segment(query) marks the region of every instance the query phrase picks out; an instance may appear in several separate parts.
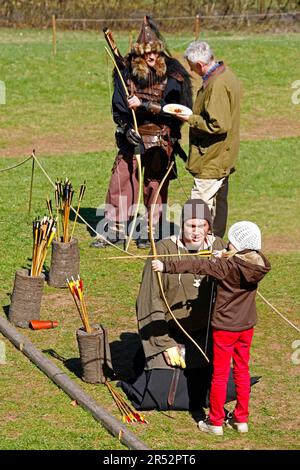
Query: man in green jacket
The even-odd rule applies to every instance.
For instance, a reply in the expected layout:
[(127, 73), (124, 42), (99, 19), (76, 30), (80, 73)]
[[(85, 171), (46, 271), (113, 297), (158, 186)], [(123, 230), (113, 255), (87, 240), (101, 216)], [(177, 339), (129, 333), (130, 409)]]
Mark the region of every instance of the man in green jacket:
[(189, 156), (186, 167), (194, 177), (194, 185), (191, 196), (193, 198), (201, 198), (208, 204), (212, 214), (214, 231), (215, 235), (223, 237), (226, 229), (227, 213), (228, 177), (235, 170), (234, 166), (238, 156), (239, 146), (240, 100), (241, 93), (239, 81), (232, 71), (221, 61), (217, 62), (210, 47), (206, 42), (198, 41), (193, 41), (186, 50), (184, 55), (192, 71), (202, 77), (202, 84), (197, 93), (192, 116), (181, 115), (176, 116), (181, 120), (187, 122), (190, 127), (189, 140)]

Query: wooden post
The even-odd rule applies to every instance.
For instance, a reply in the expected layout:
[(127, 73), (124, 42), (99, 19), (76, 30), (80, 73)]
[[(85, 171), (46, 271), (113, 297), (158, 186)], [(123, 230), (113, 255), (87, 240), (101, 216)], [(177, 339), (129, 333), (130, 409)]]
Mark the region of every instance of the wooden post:
[(131, 51), (133, 42), (133, 32), (131, 31), (129, 38), (129, 52)]
[(199, 37), (200, 31), (200, 16), (198, 13), (195, 18), (195, 39), (196, 41)]
[(260, 0), (259, 5), (259, 12), (260, 14), (264, 13), (265, 9), (265, 4), (264, 0)]
[(35, 154), (35, 150), (33, 150), (32, 155), (32, 165), (31, 180), (29, 196), (29, 203), (28, 210), (28, 214), (29, 216), (31, 212), (32, 198), (33, 184), (34, 174), (35, 164), (35, 160), (33, 155)]
[(22, 335), (1, 315), (0, 318), (0, 332), (7, 338), (45, 374), (59, 387), (82, 407), (91, 413), (94, 418), (99, 422), (124, 445), (133, 450), (152, 450), (130, 430), (119, 420), (112, 415), (97, 402), (82, 388), (78, 384), (68, 377), (66, 373), (50, 360), (28, 340), (26, 336)]
[(52, 16), (52, 26), (53, 42), (53, 56), (57, 55), (56, 54), (56, 18), (54, 14)]

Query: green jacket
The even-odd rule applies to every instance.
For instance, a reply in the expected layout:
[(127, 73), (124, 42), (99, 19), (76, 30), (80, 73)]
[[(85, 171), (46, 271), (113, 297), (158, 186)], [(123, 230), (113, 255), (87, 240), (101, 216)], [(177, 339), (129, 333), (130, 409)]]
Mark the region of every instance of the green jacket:
[(202, 85), (198, 91), (192, 114), (188, 121), (190, 128), (189, 142), (190, 140), (189, 156), (186, 167), (194, 177), (204, 179), (216, 178), (216, 179), (225, 177), (234, 171), (234, 166), (238, 155), (239, 147), (240, 96), (241, 94), (239, 81), (232, 71), (221, 62), (219, 66)]

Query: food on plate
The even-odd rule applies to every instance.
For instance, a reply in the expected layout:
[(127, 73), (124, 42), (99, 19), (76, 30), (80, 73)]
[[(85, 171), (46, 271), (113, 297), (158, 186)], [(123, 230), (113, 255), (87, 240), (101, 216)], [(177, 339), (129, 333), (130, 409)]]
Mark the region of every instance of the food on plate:
[(169, 113), (174, 115), (178, 114), (177, 115), (181, 114), (182, 115), (188, 115), (188, 116), (192, 114), (192, 110), (182, 105), (178, 104), (167, 104), (169, 105), (165, 105), (163, 109), (164, 112)]

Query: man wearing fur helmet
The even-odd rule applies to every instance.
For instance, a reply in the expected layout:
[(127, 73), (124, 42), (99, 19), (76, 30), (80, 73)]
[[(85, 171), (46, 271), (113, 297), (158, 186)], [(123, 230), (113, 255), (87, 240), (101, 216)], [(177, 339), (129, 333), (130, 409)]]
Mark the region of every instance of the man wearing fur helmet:
[[(119, 150), (114, 163), (112, 174), (106, 198), (105, 219), (107, 223), (105, 231), (107, 240), (113, 243), (123, 243), (124, 239), (129, 232), (128, 227), (134, 213), (134, 204), (136, 204), (139, 184), (138, 177), (136, 154), (140, 154), (144, 171), (143, 190), (144, 204), (146, 208), (146, 214), (138, 222), (136, 230), (140, 236), (136, 236), (138, 248), (145, 248), (149, 246), (148, 233), (148, 216), (157, 189), (176, 153), (182, 157), (183, 152), (178, 143), (182, 123), (171, 115), (162, 111), (164, 104), (175, 103), (192, 107), (192, 96), (190, 76), (178, 60), (171, 57), (154, 23), (146, 15), (137, 41), (133, 45), (131, 52), (125, 57), (125, 66), (121, 72), (129, 94), (127, 99), (124, 87), (116, 70), (114, 72), (114, 92), (112, 101), (113, 115), (114, 120), (117, 125), (116, 140)], [(161, 221), (163, 204), (167, 203), (169, 180), (176, 178), (176, 171), (174, 167), (161, 190), (157, 200), (157, 209), (154, 213), (154, 225)], [(99, 248), (107, 246), (105, 240), (96, 240), (91, 245)], [(134, 129), (132, 109), (136, 111), (138, 134)]]

